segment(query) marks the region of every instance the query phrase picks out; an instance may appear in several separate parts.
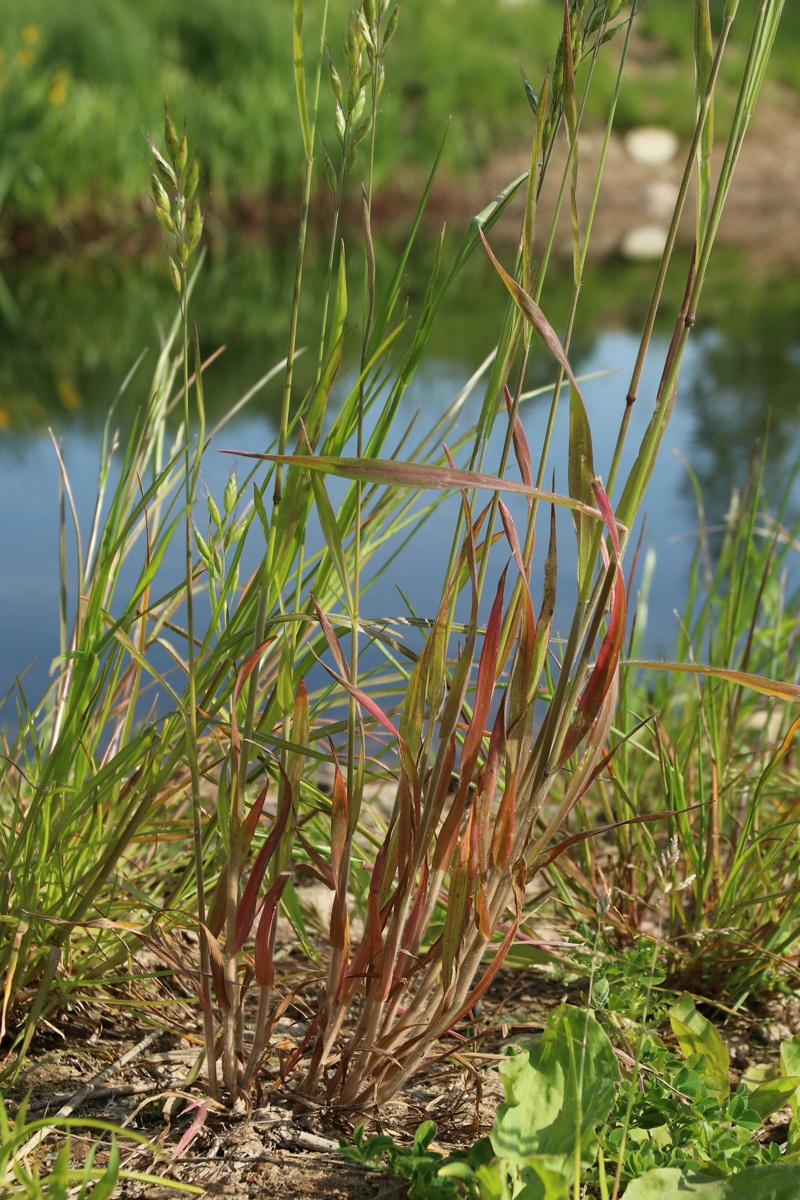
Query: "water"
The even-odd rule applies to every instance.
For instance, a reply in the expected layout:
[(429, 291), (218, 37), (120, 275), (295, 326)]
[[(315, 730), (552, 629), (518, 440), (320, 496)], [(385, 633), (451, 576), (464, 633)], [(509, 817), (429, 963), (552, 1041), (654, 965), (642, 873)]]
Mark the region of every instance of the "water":
[[(0, 334), (0, 554), (0, 694), (24, 671), (27, 697), (34, 702), (44, 689), (58, 644), (58, 464), (48, 427), (61, 448), (84, 531), (95, 503), (102, 428), (110, 401), (141, 348), (159, 344), (154, 315), (169, 320), (175, 299), (161, 266), (85, 261), (28, 266), (9, 279), (25, 321), (21, 329)], [(722, 520), (733, 486), (743, 483), (754, 441), (770, 426), (768, 483), (775, 498), (792, 470), (800, 447), (800, 286), (794, 279), (756, 290), (742, 264), (722, 256), (685, 357), (676, 409), (647, 493), (644, 544), (657, 555), (644, 650), (668, 655), (677, 629), (675, 610), (683, 607), (697, 521), (694, 495), (682, 455), (701, 481), (709, 524)], [(206, 351), (224, 343), (228, 349), (206, 377), (206, 402), (212, 422), (284, 353), (292, 255), (288, 248), (229, 244), (213, 257), (198, 285), (195, 314)], [(594, 438), (595, 470), (607, 476), (650, 285), (650, 270), (603, 263), (586, 282), (582, 325), (571, 356), (575, 372), (592, 378), (583, 387)], [(399, 413), (399, 430), (417, 413), (418, 434), (430, 427), (491, 348), (504, 298), (485, 261), (477, 258), (461, 279)], [(394, 559), (365, 598), (365, 615), (382, 618), (406, 612), (398, 585), (419, 615), (433, 615), (449, 548), (456, 501), (439, 505), (421, 537)], [(218, 446), (264, 450), (274, 435), (280, 385), (276, 381), (245, 415), (230, 423)], [(649, 356), (629, 431), (630, 462), (649, 418), (671, 329), (659, 327)], [(203, 481), (219, 502), (231, 466), (230, 456), (211, 452), (204, 462)], [(522, 417), (533, 454), (542, 438), (550, 399), (527, 401)], [(556, 490), (566, 490), (567, 404), (560, 415), (550, 461), (556, 468)], [(560, 329), (568, 300), (568, 280), (557, 285), (547, 313)], [(553, 378), (552, 362), (541, 352), (532, 371), (532, 387)], [(307, 295), (316, 294), (324, 255), (312, 255), (306, 275)], [(571, 537), (567, 518), (560, 528), (560, 570), (566, 579)], [(461, 430), (474, 422), (483, 396), (478, 388), (460, 416)], [(141, 402), (151, 368), (145, 362), (131, 388), (131, 404)], [(313, 308), (301, 320), (300, 341), (313, 341), (316, 318)], [(418, 305), (425, 281), (411, 274), (407, 285), (412, 303)], [(486, 460), (491, 471), (499, 453), (499, 433)], [(313, 366), (302, 359), (298, 369), (301, 387)], [(564, 629), (569, 612), (558, 610), (555, 623)], [(334, 503), (339, 492), (333, 480), (329, 488)], [(509, 503), (521, 521), (523, 507)]]

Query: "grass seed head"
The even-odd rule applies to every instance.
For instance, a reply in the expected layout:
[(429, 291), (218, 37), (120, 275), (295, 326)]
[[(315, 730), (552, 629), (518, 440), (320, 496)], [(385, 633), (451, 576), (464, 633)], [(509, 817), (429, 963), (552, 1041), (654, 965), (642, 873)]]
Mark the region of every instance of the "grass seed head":
[(165, 99), (165, 143), (170, 157), (174, 163), (178, 157), (179, 144), (176, 129), (167, 103)]

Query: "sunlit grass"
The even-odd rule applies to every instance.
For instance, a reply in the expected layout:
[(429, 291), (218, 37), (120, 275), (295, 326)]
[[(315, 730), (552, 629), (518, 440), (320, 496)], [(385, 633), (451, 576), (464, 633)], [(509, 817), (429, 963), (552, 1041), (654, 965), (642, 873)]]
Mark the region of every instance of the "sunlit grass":
[[(203, 456), (219, 444), (219, 427), (207, 415), (203, 333), (194, 326), (192, 259), (203, 225), (193, 148), (167, 111), (163, 138), (150, 138), (150, 200), (167, 242), (164, 269), (178, 293), (179, 312), (162, 349), (146, 403), (121, 445), (109, 416), (93, 524), (82, 531), (73, 509), (68, 471), (62, 471), (61, 650), (54, 683), (42, 700), (17, 692), (19, 735), (4, 748), (1, 915), (7, 937), (0, 947), (8, 1070), (18, 1069), (43, 1018), (69, 1003), (76, 989), (129, 961), (143, 942), (195, 988), (204, 1026), (206, 1083), (212, 1095), (241, 1110), (259, 1072), (320, 1104), (380, 1105), (404, 1086), (439, 1040), (477, 1006), (502, 965), (525, 915), (527, 887), (574, 843), (556, 840), (602, 778), (609, 826), (634, 815), (661, 823), (619, 832), (641, 900), (666, 873), (658, 832), (676, 833), (694, 873), (668, 913), (675, 942), (737, 920), (738, 875), (758, 860), (748, 938), (789, 911), (765, 891), (792, 830), (752, 843), (759, 802), (771, 779), (764, 753), (744, 799), (741, 772), (724, 775), (753, 726), (736, 724), (748, 701), (718, 698), (711, 676), (696, 708), (680, 675), (631, 742), (623, 741), (643, 694), (622, 667), (628, 635), (628, 541), (679, 392), (679, 373), (742, 138), (758, 94), (782, 5), (763, 3), (718, 186), (711, 190), (709, 113), (733, 12), (715, 39), (699, 15), (694, 134), (665, 257), (642, 302), (644, 330), (604, 483), (570, 349), (581, 323), (590, 214), (578, 211), (579, 136), (594, 75), (615, 26), (621, 77), (631, 29), (617, 0), (569, 8), (553, 61), (525, 115), (533, 127), (529, 171), (475, 216), (455, 256), (437, 242), (420, 303), (406, 307), (405, 279), (433, 176), (395, 267), (379, 274), (370, 227), (385, 102), (398, 10), (385, 0), (366, 0), (347, 25), (341, 72), (326, 55), (327, 13), (295, 0), (292, 38), (297, 137), (303, 152), (299, 234), (288, 314), (274, 446), (239, 448), (240, 467), (218, 496), (201, 489)], [(679, 669), (702, 656), (741, 685), (753, 671), (777, 677), (771, 693), (795, 700), (788, 631), (775, 590), (781, 551), (757, 557), (753, 505), (730, 522), (717, 576), (693, 610)], [(475, 253), (494, 267), (484, 312), (497, 329), (496, 352), (472, 383), (484, 397), (474, 430), (456, 426), (463, 396), (455, 396), (431, 437), (397, 426), (401, 403), (427, 353), (437, 313)], [(365, 621), (362, 602), (378, 550), (402, 542), (420, 521), (440, 517), (442, 496), (455, 497), (436, 611), (409, 614), (410, 625)], [(572, 215), (572, 287), (565, 320), (555, 329), (547, 278), (553, 231), (536, 227), (539, 189), (563, 129), (571, 149), (561, 194)], [(321, 167), (331, 192), (333, 216), (327, 274), (308, 297), (305, 242)], [(673, 275), (686, 280), (657, 394), (641, 395), (642, 367)], [(518, 417), (535, 359), (554, 380), (542, 444), (530, 447)], [(331, 891), (330, 923), (313, 947), (296, 885), (301, 870)], [(272, 1053), (273, 1029), (290, 1002), (305, 1005), (309, 1034), (287, 1057)], [(525, 198), (519, 254), (494, 244), (493, 226), (515, 193)], [(673, 236), (690, 189), (695, 188), (697, 243), (692, 262), (680, 261)], [(310, 384), (297, 387), (298, 324), (305, 304), (313, 305)], [(291, 923), (303, 958), (289, 979), (277, 938), (279, 913)], [(340, 237), (339, 208), (348, 187), (361, 207), (363, 232)], [(646, 403), (651, 419), (628, 470), (629, 411)], [(184, 543), (182, 580), (168, 587), (159, 570), (176, 536)], [(566, 460), (555, 464), (550, 439), (560, 406), (570, 425)], [(643, 779), (657, 779), (667, 795), (644, 812), (633, 795)], [(712, 757), (711, 781), (674, 750), (683, 741)], [(782, 630), (766, 654), (756, 636), (765, 610)], [(560, 875), (575, 904), (597, 883)], [(776, 957), (790, 951), (785, 926), (766, 946)], [(370, 784), (383, 785), (384, 819), (374, 818)], [(567, 598), (567, 627), (553, 629), (556, 596)], [(136, 581), (120, 594), (122, 564), (136, 564)], [(346, 391), (334, 419), (328, 408), (335, 384)], [(315, 784), (321, 762), (332, 780), (328, 794)], [(684, 820), (695, 789), (704, 808)], [(678, 949), (688, 972), (703, 965)]]

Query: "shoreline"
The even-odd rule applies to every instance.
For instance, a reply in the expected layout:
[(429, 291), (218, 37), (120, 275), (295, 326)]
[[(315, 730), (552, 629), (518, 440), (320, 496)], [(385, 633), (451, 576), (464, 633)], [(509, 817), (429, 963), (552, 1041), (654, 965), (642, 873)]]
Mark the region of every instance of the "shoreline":
[[(758, 110), (742, 152), (718, 233), (719, 243), (740, 250), (757, 276), (785, 275), (800, 264), (800, 97), (774, 87), (767, 102)], [(626, 148), (626, 135), (613, 133), (609, 143), (602, 188), (592, 228), (589, 257), (595, 261), (629, 256), (623, 243), (633, 230), (648, 227), (653, 237), (658, 229), (666, 233), (682, 173), (686, 146), (681, 144), (671, 161), (654, 164), (634, 160)], [(161, 236), (145, 198), (122, 217), (110, 218), (111, 205), (99, 204), (50, 224), (12, 219), (0, 228), (0, 262), (15, 264), (47, 254), (62, 256), (111, 253), (130, 259), (161, 246)], [(500, 155), (488, 167), (456, 179), (443, 174), (433, 185), (423, 223), (436, 230), (444, 223), (467, 222), (529, 166), (529, 147)], [(293, 238), (299, 221), (295, 205), (284, 197), (241, 195), (228, 205), (217, 207), (212, 194), (207, 200), (206, 229), (211, 242), (233, 236), (275, 239)], [(401, 183), (386, 185), (376, 193), (372, 228), (385, 234), (405, 229), (418, 204), (424, 179), (405, 174)], [(589, 129), (579, 137), (578, 206), (584, 215), (589, 209), (604, 138), (603, 129)], [(566, 159), (566, 142), (563, 138), (551, 163), (539, 203), (537, 222), (549, 230)], [(555, 232), (554, 252), (559, 259), (572, 257), (569, 203), (566, 195)], [(517, 196), (496, 228), (495, 236), (502, 241), (517, 240), (523, 200)], [(690, 246), (694, 237), (694, 197), (691, 185), (678, 235), (681, 244)], [(312, 227), (328, 228), (329, 198), (322, 192), (312, 212)], [(343, 226), (360, 225), (360, 206), (352, 202), (343, 212)], [(715, 187), (725, 144), (718, 136), (713, 155)], [(657, 251), (640, 257), (656, 259)]]

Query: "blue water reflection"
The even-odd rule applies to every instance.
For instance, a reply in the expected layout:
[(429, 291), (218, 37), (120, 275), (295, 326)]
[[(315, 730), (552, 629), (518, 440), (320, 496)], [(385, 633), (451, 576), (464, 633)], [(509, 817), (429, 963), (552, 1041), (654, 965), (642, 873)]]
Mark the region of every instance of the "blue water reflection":
[[(697, 471), (703, 485), (709, 524), (723, 518), (732, 486), (742, 483), (753, 440), (765, 432), (768, 405), (774, 404), (770, 484), (793, 469), (800, 433), (795, 399), (800, 373), (797, 349), (797, 298), (793, 287), (775, 308), (768, 295), (712, 296), (711, 323), (695, 329), (686, 352), (676, 405), (646, 497), (644, 545), (654, 550), (657, 561), (644, 644), (646, 654), (669, 654), (678, 628), (674, 610), (683, 608), (697, 522), (694, 497), (679, 451)], [(24, 686), (32, 704), (47, 686), (50, 664), (58, 649), (59, 601), (59, 468), (52, 442), (38, 419), (26, 432), (0, 432), (0, 550), (4, 567), (0, 580), (0, 692), (5, 692), (27, 667)], [(456, 301), (467, 306), (462, 335), (439, 338), (404, 397), (398, 415), (398, 437), (417, 411), (415, 442), (432, 427), (488, 351), (494, 327), (479, 315), (488, 281), (485, 262), (465, 277)], [(573, 351), (573, 367), (586, 379), (583, 390), (593, 433), (596, 472), (607, 477), (638, 342), (639, 311), (628, 310), (620, 299), (613, 330), (594, 322)], [(363, 601), (365, 617), (382, 618), (408, 614), (399, 587), (418, 616), (431, 616), (435, 611), (459, 505), (456, 498), (439, 502), (421, 534), (398, 553), (386, 546), (374, 561), (374, 569), (385, 566)], [(95, 502), (104, 410), (102, 401), (93, 399), (90, 412), (51, 411), (46, 418), (60, 444), (84, 536), (88, 530)], [(207, 393), (222, 407), (240, 395), (245, 367), (249, 383), (278, 359), (284, 331), (277, 320), (271, 342), (255, 320), (244, 344), (215, 322), (214, 305), (200, 322), (207, 344), (231, 343), (229, 376), (209, 374)], [(277, 383), (249, 412), (229, 424), (203, 462), (203, 484), (219, 502), (233, 463), (220, 449), (264, 450), (272, 439), (279, 389)], [(101, 395), (108, 394), (108, 369), (96, 345), (77, 362), (73, 343), (59, 347), (52, 364), (38, 362), (40, 390), (52, 393), (65, 378), (89, 396), (94, 371), (103, 372)], [(633, 412), (620, 481), (625, 479), (652, 412), (670, 336), (665, 328), (654, 338)], [(559, 579), (562, 608), (557, 609), (553, 628), (565, 632), (570, 613), (573, 540), (569, 516), (559, 514)], [(556, 491), (566, 490), (568, 402), (559, 412), (546, 478), (548, 487), (554, 469)], [(549, 407), (548, 395), (526, 402), (521, 413), (533, 455), (541, 441)], [(56, 317), (58, 304), (43, 297), (37, 311), (44, 314), (38, 336), (23, 348), (29, 364), (46, 353), (49, 303)], [(483, 396), (479, 386), (464, 406), (451, 445), (476, 421)], [(533, 596), (537, 608), (547, 531), (542, 524), (534, 561)], [(178, 537), (160, 591), (181, 577), (182, 539)], [(534, 385), (553, 377), (552, 363), (541, 353), (532, 372)], [(484, 467), (495, 470), (504, 434), (499, 421)], [(75, 605), (74, 541), (69, 539), (68, 561), (70, 618)], [(242, 579), (256, 565), (257, 537), (242, 565)], [(506, 501), (521, 529), (526, 506), (512, 498)], [(141, 305), (144, 314), (169, 297), (166, 288)], [(20, 388), (0, 373), (0, 417), (6, 391)], [(225, 291), (212, 268), (208, 290), (212, 298)], [(346, 485), (329, 479), (329, 492), (334, 506)], [(504, 552), (496, 554), (495, 579), (505, 563)], [(613, 264), (607, 270), (609, 287), (618, 285)], [(253, 464), (240, 459), (238, 473), (246, 475)], [(448, 357), (451, 346), (458, 345), (461, 357)], [(231, 328), (241, 330), (238, 311)], [(259, 283), (265, 273), (252, 265)], [(141, 562), (142, 545), (132, 555)]]

